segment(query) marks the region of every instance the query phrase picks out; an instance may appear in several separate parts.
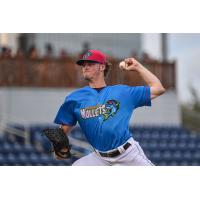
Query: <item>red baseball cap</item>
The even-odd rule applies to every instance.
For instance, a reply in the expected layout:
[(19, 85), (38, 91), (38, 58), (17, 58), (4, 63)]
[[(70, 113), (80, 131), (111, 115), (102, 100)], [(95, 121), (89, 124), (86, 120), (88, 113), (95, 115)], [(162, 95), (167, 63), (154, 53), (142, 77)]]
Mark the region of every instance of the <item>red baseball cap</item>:
[(83, 65), (84, 61), (93, 61), (98, 63), (105, 64), (106, 62), (106, 57), (101, 51), (97, 50), (89, 50), (83, 55), (82, 59), (78, 60), (76, 63), (79, 65)]

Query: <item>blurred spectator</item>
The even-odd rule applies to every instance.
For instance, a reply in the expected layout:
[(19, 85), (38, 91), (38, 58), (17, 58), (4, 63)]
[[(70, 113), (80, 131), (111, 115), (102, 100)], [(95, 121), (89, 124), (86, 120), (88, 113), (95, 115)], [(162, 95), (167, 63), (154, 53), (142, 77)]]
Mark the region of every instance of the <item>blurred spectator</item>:
[(24, 58), (24, 54), (22, 49), (19, 48), (16, 53), (15, 57), (18, 58)]
[(64, 59), (68, 57), (67, 55), (68, 55), (66, 50), (65, 49), (61, 49), (60, 53), (59, 54), (59, 58)]
[(79, 56), (80, 57), (82, 57), (90, 48), (90, 43), (86, 41), (87, 42), (84, 42), (82, 46), (82, 50)]
[(28, 58), (33, 59), (37, 59), (39, 57), (38, 54), (37, 50), (35, 46), (36, 45), (32, 45), (29, 50), (28, 53)]
[(146, 63), (153, 61), (148, 54), (149, 53), (144, 52), (142, 55), (142, 61), (144, 62), (148, 62)]
[(48, 58), (52, 58), (53, 56), (53, 48), (51, 44), (49, 43), (48, 42), (45, 46), (45, 57)]
[(12, 58), (11, 52), (12, 53), (11, 49), (7, 47), (2, 47), (1, 52), (1, 58)]
[(132, 50), (131, 54), (131, 58), (132, 57), (136, 59), (138, 59), (138, 56), (136, 52), (134, 51), (136, 50)]

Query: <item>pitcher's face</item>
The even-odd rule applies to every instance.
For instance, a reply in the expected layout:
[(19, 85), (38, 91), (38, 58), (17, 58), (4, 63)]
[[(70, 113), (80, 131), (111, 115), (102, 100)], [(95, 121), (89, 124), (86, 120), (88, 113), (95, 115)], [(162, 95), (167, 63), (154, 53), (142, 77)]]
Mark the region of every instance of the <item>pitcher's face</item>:
[(102, 73), (100, 69), (101, 69), (100, 64), (98, 63), (93, 62), (85, 61), (82, 66), (82, 71), (84, 79), (89, 81), (94, 79), (100, 75)]

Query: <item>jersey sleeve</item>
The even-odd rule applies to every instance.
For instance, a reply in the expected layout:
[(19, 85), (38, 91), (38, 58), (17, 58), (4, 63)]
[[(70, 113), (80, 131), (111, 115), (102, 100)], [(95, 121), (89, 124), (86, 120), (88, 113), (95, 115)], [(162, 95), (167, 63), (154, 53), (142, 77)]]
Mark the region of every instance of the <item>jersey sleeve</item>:
[(150, 87), (148, 86), (134, 86), (136, 87), (127, 86), (127, 91), (129, 95), (129, 99), (131, 102), (131, 103), (134, 107), (135, 108), (145, 106), (151, 106), (151, 100)]
[(62, 104), (58, 111), (56, 116), (54, 120), (54, 123), (59, 124), (69, 125), (72, 126), (76, 125), (77, 121), (74, 111), (75, 103), (75, 101), (71, 101), (66, 98), (65, 102)]

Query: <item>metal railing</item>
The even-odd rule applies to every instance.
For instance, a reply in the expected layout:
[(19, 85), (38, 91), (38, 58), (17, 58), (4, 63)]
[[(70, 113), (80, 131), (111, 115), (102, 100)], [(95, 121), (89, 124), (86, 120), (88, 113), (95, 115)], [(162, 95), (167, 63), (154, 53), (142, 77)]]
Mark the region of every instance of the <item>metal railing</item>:
[[(24, 138), (24, 143), (28, 145), (29, 143), (30, 145), (30, 127), (26, 120), (22, 119), (18, 120), (20, 119), (16, 117), (12, 117), (12, 120), (10, 117), (9, 119), (3, 118), (0, 122), (0, 131), (1, 133), (12, 134), (16, 136), (18, 136)], [(20, 129), (14, 126), (15, 125), (17, 124), (20, 124), (20, 126), (23, 126), (23, 130)]]

